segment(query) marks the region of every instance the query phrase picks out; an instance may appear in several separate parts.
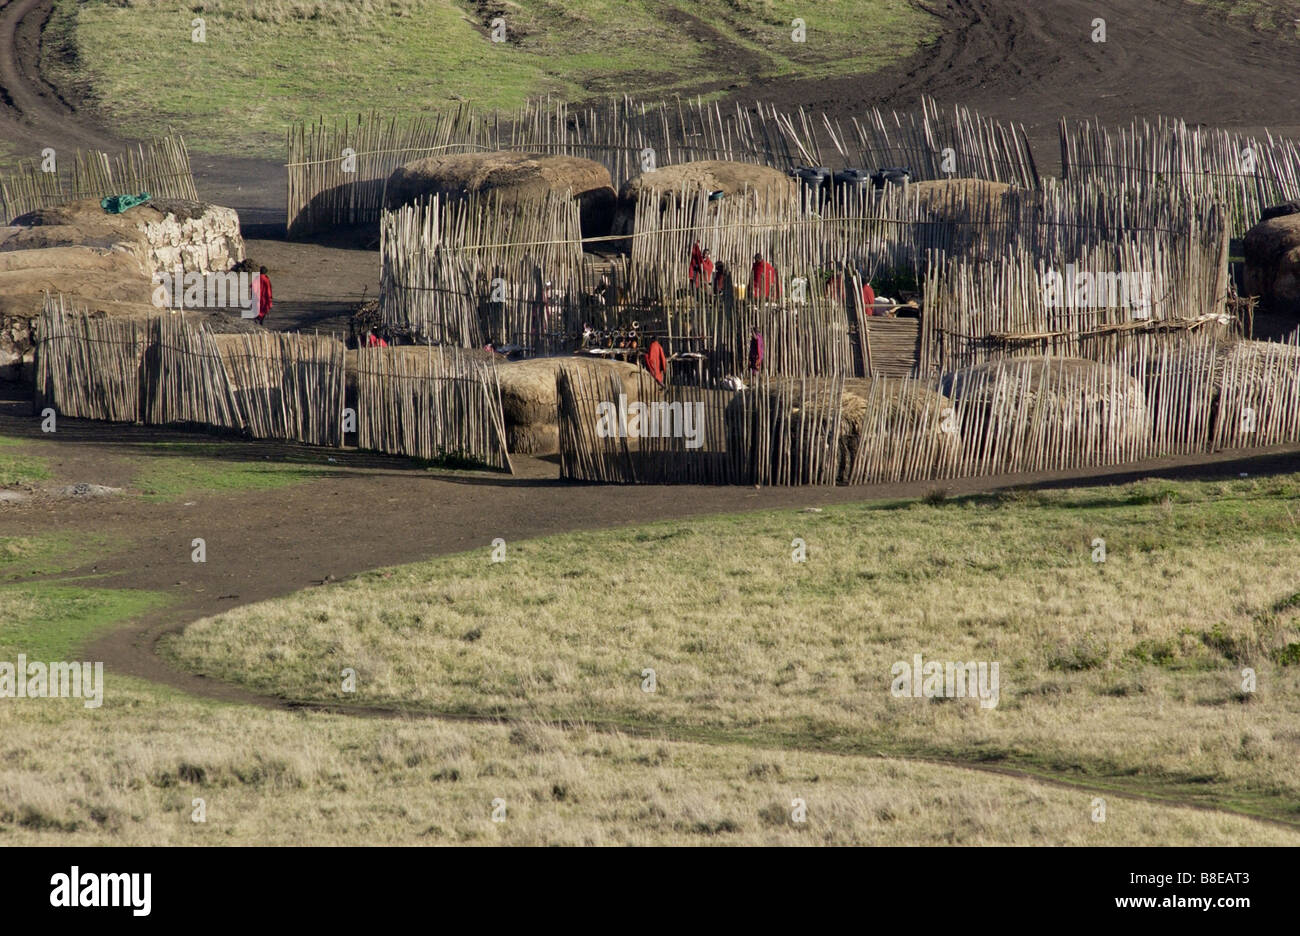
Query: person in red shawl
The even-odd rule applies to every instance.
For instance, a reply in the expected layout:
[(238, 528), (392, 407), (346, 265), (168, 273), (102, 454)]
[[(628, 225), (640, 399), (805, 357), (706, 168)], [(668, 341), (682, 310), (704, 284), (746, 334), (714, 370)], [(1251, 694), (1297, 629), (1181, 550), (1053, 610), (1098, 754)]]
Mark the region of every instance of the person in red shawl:
[(779, 294), (778, 282), (775, 267), (769, 262), (765, 261), (760, 253), (755, 253), (750, 286), (750, 291), (752, 296), (759, 299), (776, 298)]
[(765, 354), (765, 345), (763, 337), (756, 325), (752, 329), (749, 351), (749, 369), (752, 375), (756, 376), (761, 369)]
[(256, 296), (258, 308), (257, 321), (264, 324), (266, 318), (272, 306), (272, 291), (271, 282), (268, 275), (267, 267), (261, 266), (255, 285), (254, 292)]
[(865, 312), (870, 315), (875, 314), (873, 308), (876, 298), (873, 288), (868, 281), (864, 279), (862, 286), (862, 296)]
[(732, 287), (732, 283), (731, 274), (725, 262), (720, 261), (716, 266), (713, 281), (713, 287), (715, 292), (721, 294), (729, 293)]
[(645, 367), (660, 387), (664, 387), (664, 379), (666, 363), (666, 358), (661, 344), (656, 340), (652, 340), (646, 353), (644, 360)]
[(714, 263), (709, 250), (707, 248), (703, 250), (699, 274), (698, 282), (692, 284), (703, 288), (707, 288), (713, 283), (714, 267)]
[(704, 255), (698, 240), (693, 243), (691, 250), (688, 272), (688, 277), (691, 288), (695, 288), (699, 284)]

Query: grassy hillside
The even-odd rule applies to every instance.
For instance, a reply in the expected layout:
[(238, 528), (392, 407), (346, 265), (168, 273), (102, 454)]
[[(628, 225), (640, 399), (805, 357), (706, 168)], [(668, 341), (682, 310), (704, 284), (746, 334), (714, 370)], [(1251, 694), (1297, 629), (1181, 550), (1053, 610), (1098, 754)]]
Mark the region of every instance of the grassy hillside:
[[(757, 77), (780, 75), (811, 77), (869, 71), (908, 55), (933, 34), (936, 21), (905, 0), (828, 0), (812, 4), (788, 0), (591, 0), (478, 3), (447, 0), (84, 0), (61, 0), (55, 26), (72, 36), (63, 78), (78, 81), (129, 134), (157, 133), (170, 123), (184, 130), (191, 147), (202, 151), (279, 156), (285, 125), (294, 120), (374, 108), (415, 112), (462, 100), (489, 107), (513, 107), (532, 95), (550, 93), (577, 100), (612, 93), (659, 94), (740, 87)], [(490, 41), (490, 24), (499, 15), (505, 20), (507, 42)], [(792, 21), (805, 20), (806, 42), (792, 42)], [(204, 19), (205, 42), (191, 41), (194, 18)]]

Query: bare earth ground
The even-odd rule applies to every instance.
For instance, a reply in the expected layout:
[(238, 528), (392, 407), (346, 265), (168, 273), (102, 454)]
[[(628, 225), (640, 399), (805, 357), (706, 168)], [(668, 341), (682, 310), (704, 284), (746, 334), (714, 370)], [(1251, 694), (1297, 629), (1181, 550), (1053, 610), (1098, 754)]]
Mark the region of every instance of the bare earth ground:
[[(99, 640), (86, 652), (112, 669), (209, 697), (267, 705), (286, 704), (169, 668), (153, 652), (159, 637), (197, 618), (369, 569), (466, 549), (485, 548), (496, 535), (510, 540), (569, 530), (724, 511), (783, 508), (926, 494), (936, 484), (883, 486), (866, 489), (782, 489), (561, 485), (552, 463), (520, 458), (519, 476), (426, 472), (403, 460), (340, 451), (327, 477), (273, 490), (193, 497), (191, 501), (146, 501), (134, 496), (94, 499), (35, 498), (24, 505), (0, 508), (4, 533), (18, 536), (48, 531), (129, 530), (131, 547), (71, 573), (99, 575), (104, 586), (158, 590), (178, 597), (167, 607)], [(926, 5), (949, 26), (936, 46), (904, 66), (862, 79), (753, 85), (736, 95), (849, 116), (873, 104), (911, 108), (922, 92), (1026, 123), (1045, 171), (1055, 171), (1055, 120), (1062, 114), (1124, 123), (1134, 114), (1170, 113), (1220, 127), (1298, 132), (1298, 43), (1223, 24), (1173, 0), (1131, 4), (1110, 0), (950, 0)], [(250, 256), (269, 267), (276, 287), (275, 328), (338, 328), (352, 302), (377, 292), (378, 257), (346, 234), (324, 243), (283, 242), (284, 169), (265, 160), (194, 158), (201, 197), (237, 208), (244, 220)], [(44, 146), (118, 149), (120, 145), (86, 111), (41, 80), (35, 65), (50, 0), (0, 0), (0, 133), (13, 150)], [(0, 398), (0, 434), (29, 438), (31, 452), (48, 458), (57, 482), (129, 485), (145, 443), (167, 440), (202, 441), (194, 435), (63, 419), (55, 436), (42, 435), (26, 401), (8, 385)], [(1300, 447), (1249, 456), (1231, 453), (1143, 464), (1091, 475), (1109, 483), (1149, 476), (1216, 477), (1300, 469)], [(1079, 473), (952, 482), (943, 486), (953, 493), (1080, 479)], [(296, 446), (232, 441), (223, 457), (254, 460), (302, 452)], [(1089, 23), (1097, 15), (1108, 19), (1111, 41), (1099, 46), (1088, 42)], [(192, 564), (188, 544), (197, 535), (207, 540), (209, 563)]]

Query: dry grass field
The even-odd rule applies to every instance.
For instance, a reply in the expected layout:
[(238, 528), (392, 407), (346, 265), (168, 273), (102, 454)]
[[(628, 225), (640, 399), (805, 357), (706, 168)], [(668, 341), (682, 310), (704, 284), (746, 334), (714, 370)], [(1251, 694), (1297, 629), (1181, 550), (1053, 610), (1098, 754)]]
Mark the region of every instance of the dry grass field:
[[(1000, 844), (1019, 843), (1127, 845), (1156, 843), (1298, 845), (1300, 832), (1238, 816), (1123, 799), (1106, 794), (1106, 820), (1092, 821), (1096, 791), (900, 759), (776, 749), (744, 743), (696, 743), (531, 721), (508, 725), (459, 723), (427, 719), (373, 719), (204, 702), (110, 673), (101, 708), (87, 710), (80, 699), (11, 701), (0, 708), (0, 844), (22, 844), (401, 844)], [(73, 643), (157, 602), (157, 595), (68, 587), (59, 589), (10, 586), (2, 590), (8, 612), (0, 628), (0, 659), (12, 659), (19, 645), (33, 658), (67, 656)], [(54, 617), (65, 624), (56, 635), (40, 624)], [(798, 799), (803, 803), (802, 823), (794, 821)]]
[[(491, 549), (382, 572), (194, 623), (164, 649), (182, 667), (288, 699), (578, 724), (722, 746), (849, 754), (913, 755), (1001, 765), (1094, 786), (1217, 805), (1292, 822), (1300, 821), (1300, 784), (1293, 769), (1300, 749), (1300, 544), (1295, 503), (1300, 477), (1220, 483), (1151, 483), (999, 497), (834, 507), (815, 513), (756, 514), (573, 535), (507, 545), (505, 561), (491, 562)], [(999, 662), (1000, 691), (994, 707), (969, 699), (896, 698), (891, 692), (891, 666), (920, 652), (925, 660)], [(806, 541), (806, 562), (792, 561), (794, 538)], [(356, 670), (355, 692), (344, 692), (342, 669)], [(655, 670), (655, 692), (642, 688), (646, 669)], [(1247, 669), (1255, 673), (1256, 691), (1242, 691)], [(1105, 541), (1105, 562), (1094, 561), (1098, 539)]]

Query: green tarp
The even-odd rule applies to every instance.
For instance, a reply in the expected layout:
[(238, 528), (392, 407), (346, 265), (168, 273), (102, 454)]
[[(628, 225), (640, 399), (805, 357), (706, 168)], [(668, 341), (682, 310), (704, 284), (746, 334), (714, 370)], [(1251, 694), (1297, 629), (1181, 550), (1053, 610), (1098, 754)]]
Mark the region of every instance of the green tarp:
[(133, 207), (147, 201), (152, 197), (146, 192), (138, 195), (114, 195), (104, 197), (101, 201), (101, 207), (108, 213), (120, 214)]

